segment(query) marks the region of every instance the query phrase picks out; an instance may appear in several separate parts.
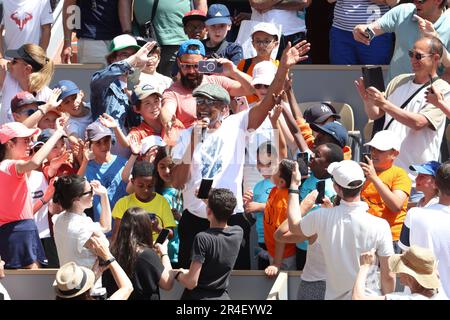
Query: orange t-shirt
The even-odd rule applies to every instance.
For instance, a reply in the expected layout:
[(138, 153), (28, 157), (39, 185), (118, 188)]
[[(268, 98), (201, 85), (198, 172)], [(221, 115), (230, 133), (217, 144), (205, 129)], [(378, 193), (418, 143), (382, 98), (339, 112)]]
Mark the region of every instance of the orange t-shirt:
[[(265, 209), (264, 214), (264, 238), (267, 249), (270, 254), (273, 258), (275, 254), (275, 245), (274, 234), (277, 229), (283, 221), (287, 219), (288, 190), (289, 189), (279, 189), (275, 186), (271, 191), (268, 198)], [(296, 253), (296, 248), (295, 244), (289, 244), (287, 243), (284, 251), (283, 258), (290, 257)]]
[(140, 141), (145, 138), (152, 135), (156, 135), (160, 136), (161, 134), (156, 132), (153, 128), (144, 121), (143, 121), (137, 126), (130, 129), (129, 135), (133, 135)]
[[(255, 94), (247, 96), (246, 97), (249, 104), (250, 104), (259, 100), (258, 96)], [(252, 61), (247, 70), (246, 73), (252, 77), (253, 77), (253, 71), (255, 64), (252, 58)], [(237, 66), (238, 70), (243, 71), (245, 64), (246, 59), (244, 59), (240, 61)], [(278, 67), (279, 63), (279, 61), (277, 60), (271, 60), (274, 64), (275, 65)]]
[[(392, 237), (394, 241), (399, 240), (401, 230), (406, 214), (408, 199), (406, 199), (400, 212), (393, 212), (386, 206), (379, 193), (372, 182), (369, 182), (364, 185), (361, 194), (361, 198), (369, 205), (369, 213), (373, 215), (387, 220), (391, 228)], [(388, 186), (390, 190), (400, 190), (405, 192), (409, 197), (412, 183), (405, 170), (396, 166), (392, 166), (392, 167), (382, 172), (377, 174), (383, 183)]]

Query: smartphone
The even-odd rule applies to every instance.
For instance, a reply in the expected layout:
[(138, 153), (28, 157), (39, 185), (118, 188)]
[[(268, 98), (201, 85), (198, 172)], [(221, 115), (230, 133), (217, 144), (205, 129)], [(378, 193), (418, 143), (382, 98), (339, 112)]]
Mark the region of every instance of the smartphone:
[(162, 229), (157, 238), (155, 241), (155, 243), (163, 244), (166, 239), (167, 239), (170, 232), (170, 230), (166, 228), (165, 228), (163, 229)]
[(199, 65), (198, 70), (199, 73), (222, 73), (223, 71), (223, 65), (219, 63), (215, 60), (202, 60), (197, 64)]
[(365, 30), (365, 32), (369, 41), (373, 41), (372, 40), (375, 36), (375, 34), (372, 29), (371, 30), (368, 26)]
[(316, 183), (316, 188), (318, 192), (319, 192), (315, 202), (317, 204), (321, 204), (323, 203), (323, 199), (325, 196), (325, 180), (321, 180)]
[(244, 96), (239, 96), (235, 98), (237, 104), (237, 108), (239, 112), (241, 111), (248, 110), (249, 108), (249, 106), (247, 98)]
[(297, 156), (297, 161), (299, 168), (300, 173), (302, 177), (308, 176), (309, 172), (308, 167), (308, 162), (309, 156), (307, 152), (300, 152)]
[(202, 199), (208, 199), (209, 192), (211, 188), (213, 181), (213, 179), (209, 179), (203, 178), (201, 182), (199, 190), (197, 196), (197, 198)]
[(381, 92), (385, 92), (385, 87), (382, 69), (381, 66), (363, 66), (362, 69), (362, 73), (363, 77), (364, 85), (366, 89), (371, 86), (375, 87), (377, 89)]
[(363, 162), (368, 164), (368, 162), (366, 158), (366, 155), (370, 160), (371, 158), (371, 153), (363, 153)]

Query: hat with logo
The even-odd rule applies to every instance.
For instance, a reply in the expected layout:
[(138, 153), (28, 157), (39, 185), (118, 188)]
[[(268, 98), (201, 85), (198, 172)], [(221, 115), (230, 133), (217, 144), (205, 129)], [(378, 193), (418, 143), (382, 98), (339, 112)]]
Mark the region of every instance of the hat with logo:
[(136, 86), (133, 92), (132, 101), (136, 102), (144, 99), (149, 96), (153, 94), (157, 94), (160, 98), (162, 95), (159, 88), (154, 86), (150, 84), (142, 84), (137, 86)]
[(279, 31), (278, 30), (276, 26), (274, 24), (266, 22), (260, 22), (254, 26), (252, 31), (252, 35), (256, 32), (261, 31), (273, 36), (278, 36)]
[(314, 123), (310, 123), (311, 128), (315, 131), (324, 134), (332, 136), (333, 138), (339, 146), (343, 147), (346, 145), (348, 137), (348, 133), (345, 127), (340, 123), (336, 121), (332, 121), (322, 125), (319, 125)]
[(395, 150), (399, 151), (400, 150), (401, 142), (398, 136), (392, 131), (387, 130), (383, 130), (378, 132), (373, 136), (372, 140), (365, 144), (363, 145), (368, 146), (370, 146), (380, 151)]
[(73, 81), (67, 80), (61, 80), (56, 84), (54, 88), (60, 88), (62, 92), (58, 98), (58, 100), (62, 100), (69, 96), (80, 93), (80, 89), (78, 87)]
[[(42, 69), (44, 65), (39, 62), (34, 60), (32, 56), (29, 54), (25, 48), (25, 45), (22, 45), (21, 47), (15, 50), (8, 50), (4, 53), (6, 57), (15, 58), (21, 59), (32, 66), (34, 71), (36, 72), (41, 70)], [(45, 59), (47, 63), (49, 60), (47, 57)]]
[(0, 128), (0, 143), (3, 144), (10, 140), (14, 138), (21, 138), (30, 137), (40, 132), (40, 129), (36, 128), (29, 128), (27, 127), (23, 124), (19, 122), (10, 122), (3, 124)]
[(221, 4), (213, 4), (208, 8), (207, 17), (205, 24), (207, 25), (226, 24), (230, 25), (232, 24), (229, 10), (228, 9), (225, 5)]
[(92, 288), (95, 282), (95, 276), (93, 271), (85, 267), (79, 266), (73, 262), (68, 262), (59, 268), (58, 272), (57, 272), (55, 281), (53, 285), (56, 295), (62, 298), (72, 298), (80, 295), (88, 290)]
[(134, 48), (138, 50), (141, 48), (137, 43), (136, 39), (132, 36), (128, 34), (121, 34), (123, 35), (116, 36), (111, 42), (110, 48), (110, 52), (114, 52), (120, 50), (130, 47)]
[(188, 21), (193, 20), (198, 20), (205, 21), (206, 19), (206, 15), (203, 10), (198, 10), (194, 9), (184, 14), (182, 21), (184, 26)]
[(228, 92), (221, 86), (216, 84), (210, 83), (209, 83), (201, 85), (192, 92), (193, 97), (205, 97), (211, 100), (221, 101), (225, 103), (225, 104), (229, 104), (230, 102), (230, 96)]
[(189, 39), (181, 44), (178, 51), (177, 56), (181, 56), (185, 54), (196, 54), (204, 56), (206, 55), (204, 46), (202, 42), (196, 39)]
[(86, 140), (93, 141), (97, 141), (107, 136), (112, 136), (113, 133), (112, 133), (111, 129), (108, 128), (103, 125), (98, 121), (97, 121), (88, 125), (85, 132), (86, 132)]
[(338, 162), (333, 162), (328, 166), (327, 171), (332, 177), (333, 181), (343, 188), (351, 189), (355, 189), (363, 185), (365, 180), (365, 176), (363, 171), (360, 165), (356, 162), (352, 160), (345, 160)]
[(306, 122), (311, 123), (321, 123), (325, 121), (330, 117), (332, 116), (336, 118), (336, 119), (340, 119), (341, 117), (340, 115), (336, 113), (336, 111), (332, 105), (326, 102), (322, 102), (309, 106), (311, 107), (307, 108), (303, 114), (303, 116)]
[(22, 91), (22, 92), (17, 93), (11, 101), (11, 110), (12, 112), (16, 112), (19, 108), (25, 105), (32, 104), (42, 105), (46, 103), (42, 101), (38, 101), (31, 93), (26, 91)]
[(274, 81), (275, 75), (277, 71), (277, 67), (275, 65), (272, 61), (263, 61), (256, 64), (253, 69), (253, 78), (251, 84), (254, 85), (258, 84), (269, 85)]
[(412, 171), (415, 171), (420, 174), (432, 175), (432, 176), (436, 177), (437, 170), (438, 170), (441, 164), (440, 162), (436, 161), (428, 161), (428, 162), (418, 165), (410, 165), (409, 169)]

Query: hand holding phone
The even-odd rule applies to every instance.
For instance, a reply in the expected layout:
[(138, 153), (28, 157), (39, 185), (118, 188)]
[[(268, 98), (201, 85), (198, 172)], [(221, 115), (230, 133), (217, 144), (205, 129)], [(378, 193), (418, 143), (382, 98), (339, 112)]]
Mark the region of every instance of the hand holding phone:
[(244, 96), (237, 96), (239, 97), (235, 97), (235, 98), (237, 105), (237, 109), (239, 112), (242, 111), (247, 110), (249, 109), (249, 105), (246, 97)]
[(302, 177), (302, 178), (308, 176), (309, 172), (308, 167), (308, 160), (309, 156), (307, 152), (300, 152), (297, 156), (297, 161), (300, 173)]
[(201, 73), (223, 73), (223, 65), (215, 60), (200, 60), (198, 64), (198, 72)]
[(321, 204), (323, 203), (323, 199), (325, 196), (325, 180), (321, 180), (316, 183), (316, 188), (318, 192), (318, 195), (315, 202), (317, 204)]
[(371, 159), (371, 153), (363, 153), (363, 159), (362, 159), (364, 163), (368, 164), (368, 162), (367, 158), (370, 159)]
[(201, 182), (197, 196), (197, 198), (202, 199), (208, 199), (209, 192), (211, 188), (213, 181), (213, 179), (209, 179), (203, 178)]
[(163, 229), (162, 229), (157, 238), (155, 241), (155, 243), (163, 244), (168, 237), (170, 233), (170, 229), (165, 228)]

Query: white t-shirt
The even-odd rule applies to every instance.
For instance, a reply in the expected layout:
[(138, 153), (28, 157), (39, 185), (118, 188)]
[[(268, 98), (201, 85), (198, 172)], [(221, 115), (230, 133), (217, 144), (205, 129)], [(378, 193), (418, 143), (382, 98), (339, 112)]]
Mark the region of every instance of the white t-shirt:
[(11, 300), (11, 299), (7, 291), (0, 282), (0, 294), (4, 295), (3, 296), (3, 300)]
[(172, 79), (156, 72), (153, 75), (142, 72), (140, 74), (139, 81), (140, 79), (140, 84), (150, 84), (154, 86), (158, 87), (161, 93), (163, 92), (172, 85), (173, 81)]
[(440, 204), (436, 204), (425, 208), (411, 208), (407, 213), (410, 231), (409, 235), (410, 245), (417, 245), (432, 250), (438, 262), (438, 269), (442, 287), (445, 294), (450, 298), (450, 211), (450, 207)]
[(87, 126), (93, 122), (91, 110), (89, 107), (89, 112), (84, 116), (80, 117), (76, 117), (70, 116), (67, 122), (67, 124), (65, 130), (68, 136), (73, 135), (80, 139), (85, 140), (85, 131)]
[(99, 223), (94, 223), (90, 217), (87, 217), (85, 213), (79, 214), (68, 212), (64, 212), (53, 217), (54, 227), (54, 236), (58, 254), (60, 265), (73, 261), (79, 265), (92, 269), (97, 257), (92, 251), (84, 247), (87, 240), (91, 237), (92, 233), (97, 232), (104, 241), (108, 242), (102, 231)]
[(3, 13), (2, 26), (3, 24), (5, 29), (4, 44), (4, 50), (17, 49), (24, 44), (29, 43), (39, 45), (41, 34), (41, 26), (44, 25), (53, 23), (53, 17), (50, 4), (50, 0), (3, 0)]
[[(29, 187), (32, 197), (33, 205), (42, 199), (48, 187), (47, 181), (43, 173), (39, 171), (33, 170), (30, 173), (28, 181)], [(39, 233), (39, 238), (46, 238), (51, 236), (49, 227), (48, 218), (48, 204), (41, 207), (34, 215), (34, 219)]]
[(303, 11), (287, 10), (275, 9), (271, 9), (263, 13), (261, 13), (256, 10), (252, 8), (251, 20), (262, 22), (266, 22), (275, 24), (279, 24), (282, 26), (281, 33), (286, 36), (294, 34), (300, 32), (305, 32), (306, 28), (304, 12)]
[(365, 202), (349, 203), (342, 200), (340, 205), (329, 209), (321, 208), (303, 218), (300, 225), (302, 231), (307, 237), (318, 233), (318, 239), (320, 243), (326, 266), (326, 292), (325, 299), (329, 300), (340, 299), (338, 300), (351, 299), (351, 294), (359, 268), (359, 258), (360, 254), (375, 248), (378, 256), (389, 256), (393, 254), (392, 237), (389, 225), (386, 220), (379, 218), (367, 213), (368, 207)]
[[(242, 181), (245, 150), (245, 145), (248, 123), (248, 117), (249, 113), (248, 110), (230, 116), (224, 119), (220, 128), (212, 132), (207, 132), (203, 144), (199, 141), (196, 145), (190, 170), (190, 178), (183, 191), (183, 201), (184, 209), (201, 218), (206, 218), (206, 204), (195, 196), (195, 191), (199, 188), (202, 178), (214, 178), (212, 188), (226, 188), (232, 191), (236, 197), (237, 201), (235, 212), (243, 212), (242, 187)], [(179, 140), (172, 151), (172, 156), (175, 162), (180, 162), (187, 148), (190, 144), (193, 127), (181, 131)]]
[[(7, 71), (2, 90), (2, 96), (0, 110), (0, 125), (5, 123), (14, 121), (11, 111), (11, 101), (18, 92), (24, 91), (16, 80), (12, 78)], [(53, 91), (47, 86), (37, 92), (36, 98), (38, 101), (42, 101), (47, 102), (51, 95)]]
[[(422, 163), (439, 159), (440, 151), (440, 147), (445, 129), (445, 115), (441, 112), (429, 112), (430, 108), (425, 105), (427, 105), (425, 97), (426, 88), (424, 88), (411, 100), (404, 110), (409, 112), (422, 114), (428, 119), (435, 130), (428, 127), (419, 130), (415, 130), (395, 120), (389, 126), (388, 130), (395, 132), (402, 142), (399, 155), (394, 162), (394, 164), (406, 170), (409, 174), (410, 178), (414, 181), (415, 179), (409, 167), (411, 164)], [(416, 84), (411, 80), (400, 86), (389, 95), (388, 100), (399, 107), (415, 92), (424, 84)], [(386, 113), (384, 127), (388, 124), (392, 117)], [(430, 106), (433, 109), (437, 107)], [(424, 113), (425, 109), (429, 111)]]
[(429, 298), (423, 295), (415, 293), (414, 294), (401, 292), (396, 292), (394, 293), (386, 294), (386, 300), (446, 300), (446, 298), (439, 294), (436, 294)]

